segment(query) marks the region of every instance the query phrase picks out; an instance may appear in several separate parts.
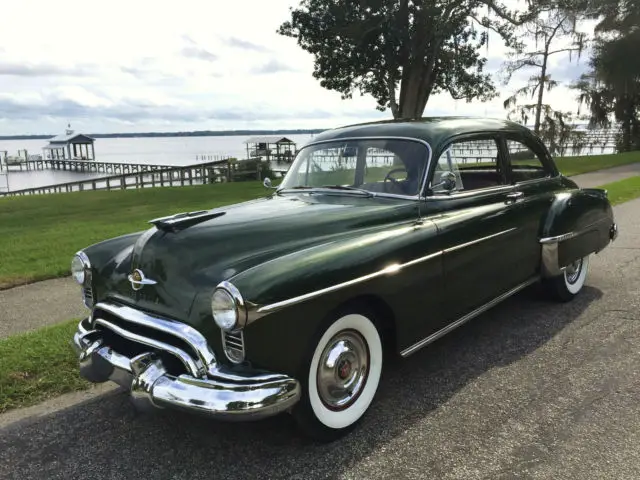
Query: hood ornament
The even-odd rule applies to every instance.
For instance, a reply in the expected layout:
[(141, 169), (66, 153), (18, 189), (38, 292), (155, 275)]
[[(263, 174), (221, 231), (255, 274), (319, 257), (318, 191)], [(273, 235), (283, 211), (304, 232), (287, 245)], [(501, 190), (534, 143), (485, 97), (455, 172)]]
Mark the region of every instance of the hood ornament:
[(128, 279), (131, 284), (134, 291), (137, 291), (141, 289), (146, 285), (154, 285), (158, 282), (145, 277), (144, 273), (140, 269), (135, 269), (129, 276), (128, 274)]

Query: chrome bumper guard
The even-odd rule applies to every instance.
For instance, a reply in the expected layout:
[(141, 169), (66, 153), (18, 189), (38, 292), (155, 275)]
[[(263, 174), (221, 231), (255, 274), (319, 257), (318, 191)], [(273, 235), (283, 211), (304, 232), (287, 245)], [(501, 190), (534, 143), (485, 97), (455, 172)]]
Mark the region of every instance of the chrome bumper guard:
[(610, 237), (611, 241), (615, 241), (618, 237), (619, 233), (617, 223), (613, 223), (610, 230)]
[(90, 318), (79, 323), (73, 342), (79, 358), (81, 376), (91, 382), (100, 383), (110, 380), (130, 390), (133, 403), (139, 410), (151, 410), (155, 408), (176, 408), (225, 420), (254, 420), (278, 414), (291, 408), (300, 399), (300, 386), (298, 381), (285, 375), (252, 370), (238, 371), (214, 364), (209, 366), (208, 371), (200, 377), (186, 374), (175, 376), (168, 373), (161, 359), (152, 351), (130, 358), (115, 351), (105, 343), (103, 331), (91, 327)]

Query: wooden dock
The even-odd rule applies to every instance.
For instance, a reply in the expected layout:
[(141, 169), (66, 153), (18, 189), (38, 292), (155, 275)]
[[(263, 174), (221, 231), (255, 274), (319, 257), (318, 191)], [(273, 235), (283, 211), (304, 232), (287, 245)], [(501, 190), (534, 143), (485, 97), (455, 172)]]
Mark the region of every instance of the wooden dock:
[(98, 173), (125, 174), (163, 170), (174, 168), (173, 166), (167, 165), (135, 164), (129, 163), (122, 163), (100, 162), (88, 160), (67, 160), (42, 159), (38, 160), (27, 160), (22, 162), (9, 164), (4, 166), (7, 170), (20, 171), (55, 170), (70, 171), (84, 173)]
[[(239, 168), (239, 163), (230, 158), (180, 167), (170, 167), (164, 166), (158, 170), (141, 169), (136, 172), (128, 173), (64, 183), (10, 191), (0, 191), (0, 198), (4, 196), (18, 196), (55, 193), (66, 193), (84, 191), (103, 191), (160, 187), (177, 187), (248, 180), (261, 180), (261, 168), (259, 164), (253, 169)], [(137, 165), (141, 167), (149, 167), (149, 165)]]
[[(137, 171), (97, 178), (4, 192), (0, 192), (0, 196), (8, 196), (87, 191), (114, 190), (159, 187), (195, 185), (234, 181), (234, 169), (229, 159), (216, 161), (181, 167), (164, 166), (155, 170), (151, 169), (149, 165), (128, 165), (132, 167), (137, 167)], [(110, 164), (117, 165), (124, 166), (121, 164)]]

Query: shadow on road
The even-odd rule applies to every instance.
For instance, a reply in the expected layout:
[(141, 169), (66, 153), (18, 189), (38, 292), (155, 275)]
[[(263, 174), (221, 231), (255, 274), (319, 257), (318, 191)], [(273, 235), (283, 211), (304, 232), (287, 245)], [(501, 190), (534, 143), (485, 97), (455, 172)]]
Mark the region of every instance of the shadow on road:
[[(562, 305), (540, 300), (539, 287), (535, 285), (406, 360), (396, 362), (385, 370), (380, 390), (371, 410), (359, 428), (348, 437), (329, 445), (318, 445), (307, 440), (298, 433), (290, 417), (285, 415), (255, 423), (221, 423), (177, 412), (164, 411), (152, 415), (135, 413), (125, 394), (111, 395), (43, 417), (23, 421), (0, 430), (0, 477), (15, 475), (20, 478), (261, 478), (325, 478), (339, 475), (364, 458), (379, 451), (385, 444), (411, 427), (422, 418), (430, 415), (476, 378), (497, 367), (508, 365), (529, 355), (574, 321), (588, 306), (602, 295), (599, 290), (589, 287), (572, 303)], [(442, 431), (465, 429), (462, 422), (442, 425)]]

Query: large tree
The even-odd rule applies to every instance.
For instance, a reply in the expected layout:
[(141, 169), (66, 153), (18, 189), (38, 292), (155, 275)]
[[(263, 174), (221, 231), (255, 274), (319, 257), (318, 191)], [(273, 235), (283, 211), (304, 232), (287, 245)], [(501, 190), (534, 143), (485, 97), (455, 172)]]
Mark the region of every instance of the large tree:
[[(548, 104), (544, 104), (544, 93), (556, 86), (557, 82), (551, 79), (549, 61), (551, 57), (561, 54), (567, 55), (571, 61), (573, 55), (580, 56), (584, 48), (586, 36), (575, 29), (579, 17), (575, 13), (561, 10), (553, 10), (542, 13), (523, 26), (521, 30), (521, 37), (532, 41), (528, 44), (522, 41), (505, 65), (505, 84), (510, 82), (514, 73), (526, 70), (532, 70), (537, 72), (530, 77), (528, 83), (517, 91), (504, 102), (504, 108), (511, 109), (510, 116), (516, 114), (526, 124), (530, 115), (534, 115), (534, 132), (539, 135), (543, 120), (547, 121), (558, 113)], [(535, 103), (517, 104), (522, 97), (536, 98)]]
[(302, 48), (315, 56), (314, 77), (320, 80), (322, 87), (342, 93), (342, 98), (351, 98), (356, 90), (375, 97), (378, 110), (390, 109), (395, 118), (420, 118), (432, 94), (446, 91), (455, 99), (487, 99), (495, 97), (495, 89), (490, 75), (484, 72), (486, 61), (482, 54), (482, 47), (488, 46), (488, 30), (495, 32), (508, 44), (515, 43), (514, 26), (532, 18), (530, 0), (526, 0), (527, 10), (517, 11), (510, 10), (499, 0), (302, 0), (300, 7), (291, 10), (291, 19), (280, 26), (278, 33), (295, 38)]
[(590, 125), (608, 127), (613, 119), (621, 125), (622, 135), (619, 144), (619, 150), (626, 151), (640, 148), (640, 57), (637, 52), (640, 45), (640, 3), (636, 0), (591, 0), (596, 14), (600, 20), (596, 28), (597, 37), (591, 60), (591, 71), (583, 76), (574, 86), (580, 92), (579, 99), (590, 108)]

